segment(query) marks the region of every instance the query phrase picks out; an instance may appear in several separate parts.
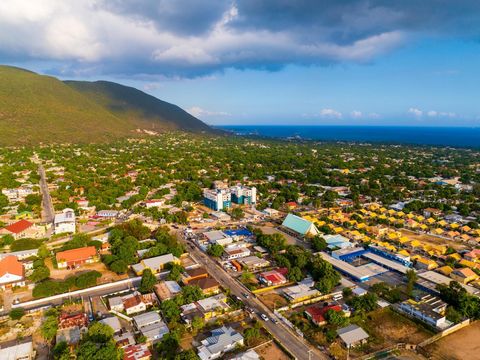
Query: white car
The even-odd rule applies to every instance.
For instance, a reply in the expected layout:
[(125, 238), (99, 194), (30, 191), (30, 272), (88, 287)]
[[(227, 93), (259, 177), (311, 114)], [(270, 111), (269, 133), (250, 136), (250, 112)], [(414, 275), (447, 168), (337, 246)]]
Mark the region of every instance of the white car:
[(262, 313), (261, 315), (260, 315), (263, 320), (265, 321), (269, 321), (269, 318), (267, 317), (268, 316)]

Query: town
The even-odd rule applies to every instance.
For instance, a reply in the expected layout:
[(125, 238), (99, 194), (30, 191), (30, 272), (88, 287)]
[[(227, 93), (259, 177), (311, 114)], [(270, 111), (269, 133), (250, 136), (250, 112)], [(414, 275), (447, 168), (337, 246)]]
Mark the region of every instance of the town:
[(480, 313), (480, 152), (469, 149), (273, 140), (167, 133), (154, 138), (125, 140), (103, 144), (0, 148), (0, 298), (2, 314), (0, 324), (0, 359), (123, 359), (127, 360), (166, 359), (364, 359), (401, 356), (406, 359), (439, 359), (448, 349), (457, 348), (461, 358), (475, 358), (474, 347), (468, 342), (478, 334)]

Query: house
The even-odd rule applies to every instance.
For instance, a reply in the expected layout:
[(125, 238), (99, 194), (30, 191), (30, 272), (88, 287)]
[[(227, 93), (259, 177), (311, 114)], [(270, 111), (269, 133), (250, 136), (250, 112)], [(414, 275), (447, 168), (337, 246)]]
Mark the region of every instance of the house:
[(15, 239), (28, 238), (34, 238), (38, 236), (40, 232), (36, 225), (29, 221), (24, 219), (9, 225), (1, 229), (0, 230), (0, 235), (12, 235)]
[(223, 294), (219, 294), (203, 299), (202, 299), (192, 303), (181, 306), (182, 313), (181, 314), (182, 319), (185, 323), (190, 324), (192, 320), (196, 317), (200, 317), (207, 321), (213, 318), (223, 314), (230, 311), (230, 307), (227, 303), (227, 297)]
[(32, 341), (26, 342), (9, 346), (1, 344), (0, 355), (0, 359), (5, 360), (32, 360), (36, 358), (36, 353), (34, 350)]
[(114, 333), (114, 334), (118, 334), (122, 331), (122, 327), (120, 322), (118, 318), (115, 316), (110, 316), (103, 319), (99, 320), (99, 322), (109, 326), (113, 329)]
[(78, 199), (75, 201), (79, 208), (84, 210), (88, 209), (89, 205), (89, 201), (87, 199), (83, 198), (79, 199)]
[(122, 299), (123, 301), (123, 305), (125, 312), (129, 315), (141, 312), (146, 311), (147, 307), (147, 305), (143, 300), (142, 296), (139, 294), (133, 294), (130, 296), (126, 297)]
[(461, 268), (459, 269), (455, 269), (450, 275), (450, 277), (454, 280), (460, 282), (458, 283), (466, 284), (474, 280), (478, 279), (478, 275), (472, 270), (469, 268)]
[(202, 290), (202, 291), (204, 295), (208, 295), (215, 294), (219, 292), (220, 292), (220, 285), (216, 279), (209, 277), (205, 278), (202, 278), (191, 280), (188, 285), (197, 286)]
[(207, 240), (210, 244), (214, 244), (218, 245), (225, 246), (232, 243), (233, 241), (232, 237), (229, 236), (222, 232), (223, 231), (213, 230), (215, 231), (211, 231), (203, 233), (203, 235)]
[(182, 282), (184, 285), (188, 285), (190, 281), (198, 279), (210, 277), (205, 267), (197, 267), (195, 268), (187, 269), (182, 275)]
[(134, 336), (130, 331), (126, 331), (116, 335), (115, 334), (113, 338), (116, 343), (118, 347), (123, 348), (136, 344), (134, 337)]
[(141, 334), (147, 338), (147, 342), (153, 343), (161, 339), (165, 334), (169, 333), (169, 329), (162, 319), (158, 313), (154, 311), (150, 311), (133, 317), (133, 323), (135, 327)]
[(74, 209), (66, 208), (59, 214), (56, 214), (54, 220), (54, 234), (69, 233), (76, 233), (76, 221)]
[(470, 261), (476, 262), (474, 261), (480, 260), (480, 249), (473, 249), (473, 250), (465, 254), (464, 253), (464, 258)]
[(171, 299), (181, 292), (182, 291), (180, 286), (177, 282), (173, 281), (162, 281), (160, 282), (154, 286), (154, 291), (160, 301), (163, 301)]
[(163, 205), (164, 201), (159, 199), (152, 199), (150, 200), (146, 200), (144, 204), (147, 209), (150, 208), (159, 207)]
[(352, 324), (346, 327), (337, 330), (337, 334), (340, 338), (346, 347), (349, 348), (357, 346), (362, 344), (366, 342), (369, 336), (361, 327)]
[(171, 263), (176, 264), (180, 264), (180, 260), (172, 254), (167, 254), (159, 256), (141, 260), (141, 262), (136, 264), (132, 265), (132, 268), (137, 275), (142, 275), (143, 271), (148, 268), (152, 271), (152, 273), (156, 274), (160, 272), (164, 269), (166, 265)]
[(75, 268), (85, 264), (95, 263), (99, 260), (95, 246), (88, 246), (86, 247), (80, 248), (63, 251), (56, 253), (56, 257), (57, 263), (59, 269), (70, 268)]
[(272, 270), (265, 272), (264, 272), (259, 275), (259, 279), (260, 281), (268, 286), (274, 286), (278, 285), (285, 284), (287, 281), (286, 277), (285, 277), (288, 270), (285, 268), (279, 268), (281, 269)]
[(324, 235), (323, 237), (325, 240), (329, 249), (337, 249), (335, 248), (344, 249), (354, 247), (354, 244), (349, 241), (349, 239), (341, 235), (336, 234), (338, 235)]
[(113, 219), (118, 217), (119, 213), (119, 211), (115, 210), (101, 210), (97, 212), (96, 216), (100, 218), (107, 219)]
[(438, 267), (438, 264), (433, 260), (421, 257), (420, 257), (416, 259), (416, 261), (415, 268), (421, 270), (432, 270)]
[(282, 224), (282, 228), (288, 233), (293, 233), (293, 235), (302, 237), (309, 236), (314, 236), (320, 233), (314, 224), (310, 221), (302, 218), (293, 214), (288, 214), (284, 220)]
[(65, 329), (77, 327), (81, 329), (86, 329), (88, 326), (89, 321), (87, 316), (86, 314), (82, 312), (83, 313), (63, 313), (59, 316), (58, 321), (58, 328), (61, 329)]
[(342, 307), (339, 305), (330, 305), (324, 306), (320, 304), (316, 304), (306, 308), (305, 311), (306, 316), (316, 325), (318, 326), (322, 326), (326, 324), (327, 322), (325, 318), (325, 314), (326, 314), (328, 310), (332, 310), (338, 312), (342, 311)]
[(406, 314), (411, 316), (424, 322), (431, 326), (441, 330), (443, 330), (452, 325), (452, 323), (446, 319), (445, 313), (447, 306), (447, 304), (437, 297), (430, 295), (425, 295), (417, 301), (410, 299), (404, 301), (398, 305), (398, 309)]
[(261, 268), (266, 267), (270, 265), (270, 263), (268, 260), (254, 256), (245, 256), (247, 257), (240, 258), (238, 261), (242, 266), (247, 268), (251, 270), (255, 270)]
[(145, 344), (139, 344), (135, 345), (131, 345), (124, 348), (124, 355), (123, 360), (148, 360), (152, 358), (152, 355), (147, 345)]
[(250, 256), (251, 252), (248, 248), (237, 246), (232, 246), (224, 249), (224, 252), (222, 256), (225, 260), (231, 260), (240, 258), (248, 256)]
[(315, 297), (320, 295), (320, 292), (318, 290), (310, 288), (310, 287), (304, 284), (300, 284), (289, 287), (283, 289), (283, 294), (290, 302), (295, 303), (301, 302)]
[(242, 335), (230, 327), (224, 326), (211, 331), (211, 336), (203, 340), (198, 348), (198, 355), (201, 360), (211, 360), (220, 358), (225, 353), (235, 349), (237, 346), (241, 346), (245, 343)]
[(24, 269), (23, 264), (19, 262), (16, 256), (10, 255), (5, 257), (0, 260), (0, 288), (3, 289), (11, 288), (15, 286), (25, 286)]

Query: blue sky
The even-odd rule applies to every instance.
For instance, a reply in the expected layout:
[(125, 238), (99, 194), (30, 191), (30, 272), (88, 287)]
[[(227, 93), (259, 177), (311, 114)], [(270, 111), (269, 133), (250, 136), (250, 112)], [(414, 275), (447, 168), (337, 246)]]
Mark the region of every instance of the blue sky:
[(202, 0), (153, 1), (99, 0), (68, 2), (57, 0), (5, 0), (0, 3), (0, 57), (3, 63), (17, 65), (65, 79), (110, 80), (136, 87), (162, 99), (178, 104), (209, 124), (302, 124), (455, 126), (480, 126), (479, 90), (480, 78), (480, 2), (461, 0), (402, 1), (346, 0), (341, 2), (326, 0), (250, 0), (234, 1)]

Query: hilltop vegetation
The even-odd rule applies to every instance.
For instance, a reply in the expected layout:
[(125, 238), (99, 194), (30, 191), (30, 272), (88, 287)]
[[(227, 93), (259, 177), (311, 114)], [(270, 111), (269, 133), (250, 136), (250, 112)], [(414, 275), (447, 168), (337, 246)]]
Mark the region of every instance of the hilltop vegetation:
[(168, 130), (209, 131), (209, 127), (177, 106), (159, 100), (138, 90), (118, 84), (106, 82), (71, 82), (65, 83), (53, 77), (40, 75), (22, 69), (6, 66), (0, 66), (0, 145), (17, 145), (59, 142), (101, 142), (138, 134), (138, 129), (160, 132)]

